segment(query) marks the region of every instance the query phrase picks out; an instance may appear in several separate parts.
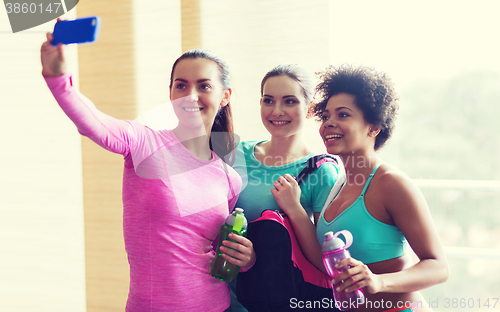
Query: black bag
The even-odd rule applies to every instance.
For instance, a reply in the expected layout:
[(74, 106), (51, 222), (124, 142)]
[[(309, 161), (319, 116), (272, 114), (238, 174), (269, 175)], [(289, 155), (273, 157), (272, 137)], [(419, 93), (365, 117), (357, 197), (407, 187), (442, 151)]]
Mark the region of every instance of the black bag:
[[(300, 302), (311, 301), (320, 301), (325, 298), (333, 300), (332, 289), (314, 285), (304, 280), (304, 275), (318, 275), (317, 279), (327, 278), (323, 273), (315, 268), (303, 255), (290, 223), (286, 216), (275, 211), (265, 210), (260, 218), (249, 223), (247, 229), (247, 238), (252, 241), (256, 257), (256, 261), (252, 268), (245, 272), (241, 272), (237, 279), (236, 292), (238, 301), (250, 312), (266, 312), (295, 311), (299, 310)], [(326, 161), (338, 164), (338, 160), (334, 156), (326, 154), (320, 154), (309, 159), (306, 166), (297, 177), (298, 184), (304, 181), (306, 177)], [(307, 308), (306, 311), (315, 311), (315, 309)], [(325, 311), (319, 305), (318, 310)]]

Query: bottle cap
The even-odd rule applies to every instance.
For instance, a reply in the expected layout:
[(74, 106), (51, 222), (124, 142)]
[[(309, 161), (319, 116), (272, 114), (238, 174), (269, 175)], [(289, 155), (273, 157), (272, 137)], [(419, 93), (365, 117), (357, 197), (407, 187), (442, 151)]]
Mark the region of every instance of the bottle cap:
[(322, 247), (322, 252), (326, 252), (337, 249), (345, 247), (345, 243), (331, 231), (326, 233), (325, 234), (325, 238)]
[(243, 229), (246, 229), (248, 225), (247, 219), (245, 217), (243, 213), (243, 209), (241, 208), (235, 208), (232, 213), (230, 213), (227, 217), (225, 221), (225, 224), (232, 227), (231, 228), (235, 231), (239, 232)]
[(241, 208), (235, 208), (236, 215), (235, 218), (232, 230), (235, 231), (240, 232), (245, 222), (245, 218), (243, 213), (243, 209)]
[[(322, 247), (322, 251), (325, 252), (341, 248), (346, 248), (346, 249), (350, 247), (353, 241), (353, 237), (351, 233), (347, 230), (342, 230), (335, 233), (331, 231), (325, 233), (325, 238)], [(345, 242), (338, 237), (341, 233), (344, 237), (346, 242)]]

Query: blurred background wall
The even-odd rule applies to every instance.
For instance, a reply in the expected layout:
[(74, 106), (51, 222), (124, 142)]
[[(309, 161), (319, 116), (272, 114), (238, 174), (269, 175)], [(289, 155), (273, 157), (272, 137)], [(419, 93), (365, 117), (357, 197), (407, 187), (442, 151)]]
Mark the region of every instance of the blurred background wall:
[[(86, 311), (85, 284), (84, 212), (82, 185), (82, 150), (81, 139), (74, 126), (51, 98), (51, 94), (41, 76), (41, 71), (39, 51), (49, 25), (41, 26), (16, 35), (11, 33), (6, 11), (0, 10), (0, 116), (0, 311), (69, 311)], [(68, 47), (68, 60), (78, 79), (78, 57), (76, 47)], [(74, 11), (67, 18), (76, 17)]]

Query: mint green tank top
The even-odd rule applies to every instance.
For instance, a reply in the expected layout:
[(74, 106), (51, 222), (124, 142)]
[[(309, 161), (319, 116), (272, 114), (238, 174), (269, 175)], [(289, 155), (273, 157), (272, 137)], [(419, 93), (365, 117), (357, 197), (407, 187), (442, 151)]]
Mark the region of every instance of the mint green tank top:
[[(274, 196), (271, 191), (274, 187), (273, 182), (285, 174), (296, 176), (305, 168), (308, 159), (315, 154), (311, 154), (297, 161), (279, 166), (267, 166), (256, 159), (254, 150), (256, 145), (264, 141), (243, 141), (238, 146), (236, 152), (236, 160), (233, 167), (242, 179), (242, 188), (235, 207), (243, 208), (246, 217), (249, 222), (259, 218), (264, 210), (276, 210), (282, 212)], [(320, 213), (328, 197), (330, 191), (338, 179), (340, 168), (332, 162), (325, 162), (320, 167), (307, 177), (300, 187), (301, 191), (300, 202), (303, 207), (310, 216), (314, 213)]]
[(329, 231), (336, 232), (342, 230), (349, 230), (353, 236), (353, 242), (349, 249), (350, 253), (353, 258), (361, 261), (366, 264), (378, 262), (399, 257), (405, 254), (406, 239), (400, 230), (395, 226), (384, 223), (376, 219), (367, 211), (364, 200), (364, 195), (375, 173), (380, 165), (377, 165), (370, 175), (363, 189), (361, 194), (352, 205), (345, 210), (331, 222), (327, 222), (324, 217), (324, 212), (331, 202), (326, 203), (318, 221), (317, 230), (317, 236), (320, 246), (323, 242), (325, 233)]

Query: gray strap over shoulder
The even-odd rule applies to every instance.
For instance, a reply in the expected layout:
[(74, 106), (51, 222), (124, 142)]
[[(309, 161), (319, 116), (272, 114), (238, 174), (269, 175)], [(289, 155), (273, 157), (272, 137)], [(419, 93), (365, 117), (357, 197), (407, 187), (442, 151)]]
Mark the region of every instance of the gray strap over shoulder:
[(329, 194), (320, 214), (320, 216), (322, 216), (327, 207), (328, 207), (338, 194), (346, 181), (346, 175), (344, 170), (339, 171), (339, 177), (332, 188)]

